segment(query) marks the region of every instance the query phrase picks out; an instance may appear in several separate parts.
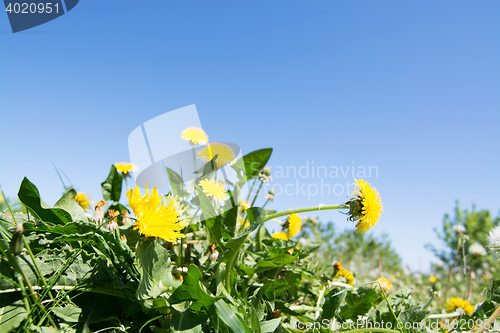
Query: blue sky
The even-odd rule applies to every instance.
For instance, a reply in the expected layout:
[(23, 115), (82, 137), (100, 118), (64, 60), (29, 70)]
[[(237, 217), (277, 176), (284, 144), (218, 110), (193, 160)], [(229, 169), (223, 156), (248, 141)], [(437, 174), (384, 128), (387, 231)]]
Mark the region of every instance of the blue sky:
[[(274, 147), (270, 166), (324, 165), (328, 167), (377, 166), (379, 176), (366, 179), (380, 191), (384, 206), (383, 217), (371, 233), (389, 233), (397, 250), (414, 269), (427, 269), (432, 256), (422, 245), (437, 241), (432, 229), (440, 226), (444, 213), (452, 211), (456, 200), (465, 208), (489, 209), (497, 217), (500, 207), (499, 107), (500, 3), (496, 1), (185, 1), (155, 0), (141, 2), (106, 0), (81, 2), (71, 12), (49, 23), (12, 35), (6, 13), (0, 16), (0, 124), (0, 183), (4, 191), (14, 197), (24, 175), (37, 185), (47, 203), (54, 203), (63, 190), (50, 160), (66, 173), (79, 190), (90, 193), (95, 202), (100, 199), (100, 186), (112, 163), (128, 160), (127, 136), (135, 127), (160, 114), (195, 103), (203, 126), (212, 141), (229, 141), (238, 144), (245, 153), (261, 148)], [(272, 206), (277, 209), (344, 202), (347, 195), (339, 194), (278, 196)], [(340, 229), (352, 227), (339, 212), (323, 212), (320, 218), (334, 221)], [(354, 180), (348, 177), (322, 179), (332, 185)], [(275, 184), (296, 183), (297, 178), (276, 178)], [(301, 184), (320, 184), (321, 178), (300, 179)]]

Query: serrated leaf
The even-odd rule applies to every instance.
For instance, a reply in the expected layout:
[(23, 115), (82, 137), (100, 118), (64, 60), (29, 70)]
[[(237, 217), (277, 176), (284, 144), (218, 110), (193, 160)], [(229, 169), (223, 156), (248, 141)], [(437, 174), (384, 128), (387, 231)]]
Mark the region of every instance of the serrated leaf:
[(172, 192), (174, 196), (178, 196), (180, 198), (185, 198), (189, 196), (189, 192), (187, 190), (185, 186), (185, 184), (181, 177), (173, 170), (167, 167), (166, 166), (166, 170)]
[(200, 284), (200, 280), (202, 277), (202, 275), (198, 268), (194, 265), (190, 265), (188, 269), (187, 275), (183, 282), (173, 293), (168, 300), (169, 304), (177, 304), (186, 301), (192, 301), (196, 302), (189, 307), (194, 311), (197, 312), (203, 308), (207, 311), (214, 302), (217, 299), (209, 295), (203, 290)]
[(121, 174), (119, 174), (115, 166), (116, 165), (112, 165), (109, 173), (107, 178), (101, 185), (103, 197), (104, 201), (119, 201), (121, 195), (123, 178)]
[(339, 312), (341, 304), (347, 296), (347, 292), (342, 292), (342, 288), (335, 288), (328, 293), (325, 297), (325, 302), (323, 305), (323, 310), (321, 315), (321, 319), (326, 319), (330, 320)]
[(196, 187), (197, 196), (199, 200), (202, 212), (203, 212), (203, 219), (208, 219), (216, 216), (217, 215), (214, 209), (210, 200), (200, 187)]
[(137, 290), (136, 295), (138, 299), (143, 300), (156, 297), (171, 287), (178, 287), (182, 282), (177, 280), (172, 276), (172, 267), (170, 263), (170, 256), (169, 252), (155, 241), (151, 241), (147, 240), (138, 245), (137, 250), (137, 257), (141, 271), (141, 278)]
[(373, 303), (378, 298), (378, 294), (371, 288), (367, 287), (361, 287), (356, 290), (349, 292), (345, 299), (345, 305), (341, 307), (339, 316), (344, 319), (350, 319), (355, 321), (359, 315), (365, 315), (371, 307)]
[(256, 272), (257, 273), (263, 272), (265, 271), (286, 265), (290, 263), (295, 262), (298, 258), (294, 256), (292, 256), (288, 253), (282, 253), (269, 260), (262, 260), (257, 262), (258, 269), (257, 267)]
[(43, 221), (50, 222), (57, 224), (64, 224), (72, 221), (71, 215), (66, 211), (62, 209), (56, 208), (46, 208), (42, 207), (42, 201), (40, 197), (39, 192), (36, 186), (32, 183), (25, 177), (24, 178), (19, 189), (18, 196), (20, 201), (31, 211)]
[(70, 214), (72, 218), (72, 221), (88, 221), (87, 215), (80, 205), (75, 201), (75, 197), (77, 193), (74, 189), (70, 189), (55, 203), (54, 208), (59, 208), (64, 210)]

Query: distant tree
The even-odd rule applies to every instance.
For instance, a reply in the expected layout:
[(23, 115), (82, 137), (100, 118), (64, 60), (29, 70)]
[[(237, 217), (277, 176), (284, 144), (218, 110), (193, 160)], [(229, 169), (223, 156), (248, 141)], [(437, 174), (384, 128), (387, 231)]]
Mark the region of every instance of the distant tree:
[[(453, 217), (446, 213), (441, 230), (435, 229), (436, 234), (441, 241), (441, 246), (437, 247), (432, 244), (427, 244), (426, 248), (433, 252), (440, 262), (432, 265), (432, 273), (438, 277), (444, 292), (448, 283), (448, 275), (450, 279), (450, 292), (447, 296), (469, 297), (470, 278), (472, 277), (472, 289), (473, 299), (478, 299), (479, 294), (483, 292), (500, 269), (500, 263), (491, 255), (474, 256), (470, 251), (470, 246), (476, 243), (482, 246), (487, 250), (489, 232), (496, 226), (500, 225), (500, 216), (493, 218), (488, 210), (477, 210), (474, 205), (471, 210), (462, 210), (457, 201)], [(461, 227), (464, 229), (463, 235), (460, 231)]]

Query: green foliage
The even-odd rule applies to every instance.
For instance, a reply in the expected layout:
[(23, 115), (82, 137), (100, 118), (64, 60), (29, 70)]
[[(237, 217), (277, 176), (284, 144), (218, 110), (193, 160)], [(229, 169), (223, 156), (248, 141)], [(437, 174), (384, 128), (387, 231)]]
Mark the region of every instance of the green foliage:
[[(110, 229), (110, 217), (98, 224), (90, 220), (75, 200), (76, 191), (68, 190), (52, 208), (43, 203), (37, 187), (26, 179), (22, 181), (18, 196), (27, 211), (14, 213), (7, 203), (0, 215), (0, 332), (164, 332), (243, 333), (298, 332), (297, 323), (308, 325), (311, 332), (327, 332), (327, 328), (314, 326), (323, 321), (348, 325), (363, 320), (367, 325), (383, 321), (396, 327), (400, 323), (429, 323), (430, 310), (441, 312), (442, 308), (430, 296), (425, 304), (416, 300), (412, 290), (405, 289), (400, 259), (385, 236), (379, 238), (350, 231), (337, 233), (332, 223), (321, 223), (311, 218), (304, 218), (302, 231), (289, 241), (273, 239), (263, 224), (276, 212), (259, 207), (243, 207), (240, 188), (253, 178), (252, 183), (263, 182), (260, 175), (271, 155), (273, 149), (262, 149), (248, 154), (231, 166), (241, 176), (236, 184), (226, 182), (227, 200), (220, 201), (205, 193), (198, 185), (201, 179), (215, 179), (214, 159), (196, 171), (198, 178), (192, 184), (184, 184), (181, 175), (170, 169), (166, 169), (173, 191), (188, 208), (186, 224), (182, 232), (185, 237), (173, 242), (141, 235), (128, 224)], [(449, 230), (455, 223), (463, 223), (473, 240), (485, 244), (485, 230), (497, 224), (486, 212), (474, 212), (460, 215), (457, 221), (445, 220), (444, 238), (451, 248), (458, 245)], [(124, 203), (120, 203), (124, 177), (112, 166), (107, 178), (101, 185), (104, 200), (109, 202), (109, 208), (121, 212), (128, 210)], [(472, 316), (463, 315), (458, 319), (485, 318), (491, 315), (500, 302), (500, 282), (494, 280)], [(335, 261), (354, 273), (354, 286), (347, 285), (336, 274)], [(384, 293), (375, 281), (381, 275), (391, 279), (393, 287)], [(397, 330), (403, 333), (423, 331), (405, 327)], [(480, 263), (494, 264), (484, 257)], [(120, 217), (116, 222), (123, 224), (124, 218)], [(444, 258), (453, 259), (448, 251)]]

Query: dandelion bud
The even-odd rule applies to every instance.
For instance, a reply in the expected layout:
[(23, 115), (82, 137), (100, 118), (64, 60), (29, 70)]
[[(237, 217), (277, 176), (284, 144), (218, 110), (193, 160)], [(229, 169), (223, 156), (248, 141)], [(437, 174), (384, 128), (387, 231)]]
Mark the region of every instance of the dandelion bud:
[(133, 223), (132, 222), (129, 216), (129, 212), (126, 210), (125, 210), (121, 212), (122, 219), (122, 223), (125, 225), (129, 225)]
[(215, 251), (211, 253), (209, 257), (211, 261), (217, 261), (219, 253), (216, 249)]
[(269, 182), (273, 180), (273, 177), (270, 176), (271, 172), (271, 169), (267, 167), (266, 167), (259, 173), (258, 178), (264, 183), (269, 184)]
[(17, 256), (22, 253), (23, 247), (23, 242), (22, 238), (23, 228), (23, 224), (19, 222), (16, 226), (15, 230), (10, 243), (10, 249), (12, 253), (16, 256)]
[(487, 254), (487, 252), (484, 247), (481, 244), (477, 243), (473, 243), (469, 248), (469, 252), (476, 258), (483, 256)]
[(274, 199), (275, 192), (274, 189), (271, 189), (268, 193), (264, 195), (264, 198), (269, 199), (267, 200), (273, 201)]
[(280, 317), (282, 313), (282, 311), (278, 309), (277, 309), (273, 311), (272, 314), (272, 318), (275, 319)]
[(465, 232), (466, 230), (464, 226), (462, 225), (455, 225), (454, 227), (453, 225), (453, 230), (455, 233), (457, 237), (461, 237)]
[(112, 231), (118, 229), (119, 226), (118, 225), (116, 222), (117, 221), (112, 220), (111, 221), (110, 220), (106, 226), (106, 229), (110, 231)]
[(109, 220), (107, 226), (106, 224), (106, 229), (110, 231), (112, 231), (119, 228), (118, 227), (117, 218), (118, 212), (114, 210), (108, 210), (108, 216)]
[(102, 200), (95, 205), (95, 210), (92, 219), (94, 221), (97, 223), (102, 223), (102, 222), (104, 218), (104, 208), (106, 205), (106, 201)]

